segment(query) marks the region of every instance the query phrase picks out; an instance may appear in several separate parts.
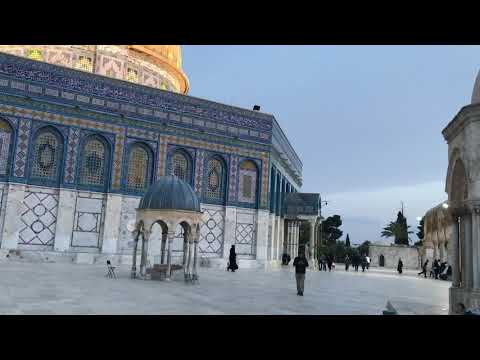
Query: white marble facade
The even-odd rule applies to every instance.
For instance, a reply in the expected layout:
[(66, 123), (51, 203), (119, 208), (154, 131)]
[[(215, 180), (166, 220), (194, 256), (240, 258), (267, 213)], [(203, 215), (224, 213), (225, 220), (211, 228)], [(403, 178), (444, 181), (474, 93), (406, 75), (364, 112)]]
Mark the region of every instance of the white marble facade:
[[(0, 183), (0, 211), (1, 249), (18, 249), (24, 251), (46, 251), (77, 254), (79, 261), (91, 262), (108, 254), (114, 261), (123, 261), (133, 252), (133, 239), (127, 225), (135, 220), (135, 212), (141, 197), (41, 187), (31, 185), (9, 184)], [(204, 264), (226, 264), (231, 245), (235, 245), (239, 261), (246, 266), (261, 266), (269, 264), (278, 265), (285, 248), (293, 257), (295, 244), (298, 246), (298, 233), (291, 225), (284, 231), (284, 220), (266, 210), (262, 210), (206, 204), (201, 204), (203, 214), (199, 250), (199, 259), (209, 259)], [(150, 240), (149, 257), (150, 262), (155, 261), (154, 256), (160, 253), (161, 229), (154, 227)], [(173, 246), (173, 263), (181, 262), (183, 258), (183, 234), (179, 226)], [(81, 257), (82, 253), (92, 254), (88, 257)]]
[(416, 247), (401, 245), (387, 245), (371, 244), (369, 247), (369, 256), (371, 259), (371, 266), (376, 267), (380, 266), (381, 257), (383, 257), (383, 267), (387, 268), (396, 269), (398, 264), (399, 259), (401, 259), (405, 269), (419, 269), (421, 260), (420, 253)]

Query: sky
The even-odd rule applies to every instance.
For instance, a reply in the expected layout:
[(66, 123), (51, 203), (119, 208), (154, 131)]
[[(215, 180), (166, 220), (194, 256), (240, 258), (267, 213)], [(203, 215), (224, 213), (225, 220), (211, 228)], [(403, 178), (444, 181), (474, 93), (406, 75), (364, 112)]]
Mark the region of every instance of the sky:
[[(445, 180), (448, 163), (448, 148), (441, 132), (462, 107), (470, 103), (475, 78), (480, 68), (480, 46), (213, 46), (182, 46), (183, 54), (183, 67), (190, 81), (190, 95), (249, 109), (258, 104), (263, 112), (273, 114), (287, 136), (303, 163), (303, 185), (300, 191), (319, 193), (329, 204), (321, 208), (323, 217), (339, 214), (342, 218), (343, 239), (348, 232), (353, 243), (386, 241), (379, 236), (384, 225), (395, 220), (403, 202), (408, 224), (416, 230), (417, 218), (446, 199)], [(414, 234), (411, 240), (418, 241)]]

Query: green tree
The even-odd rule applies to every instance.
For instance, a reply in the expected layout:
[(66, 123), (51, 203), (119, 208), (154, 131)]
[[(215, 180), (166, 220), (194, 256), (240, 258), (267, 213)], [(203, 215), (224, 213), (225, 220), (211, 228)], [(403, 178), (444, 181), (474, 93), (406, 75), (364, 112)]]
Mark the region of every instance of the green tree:
[(364, 255), (368, 256), (369, 254), (369, 249), (370, 241), (365, 241), (360, 245), (358, 246), (357, 250), (360, 256)]
[(402, 212), (399, 211), (397, 215), (397, 220), (394, 222), (390, 222), (387, 226), (382, 229), (381, 236), (387, 238), (394, 237), (394, 244), (401, 244), (408, 245), (410, 240), (409, 235), (413, 233), (413, 231), (409, 230), (410, 226), (408, 226), (406, 218), (403, 216)]
[(345, 244), (346, 247), (350, 248), (351, 246), (350, 240), (349, 238), (349, 234), (347, 234)]
[(417, 227), (418, 231), (416, 234), (419, 239), (414, 245), (418, 247), (419, 247), (423, 246), (424, 230), (424, 221), (425, 217), (423, 217)]
[(423, 240), (424, 236), (424, 220), (425, 218), (423, 217), (420, 222), (418, 226), (417, 225), (418, 232), (416, 234), (419, 239), (419, 240)]
[(338, 239), (343, 235), (343, 231), (338, 228), (342, 225), (341, 217), (338, 215), (334, 215), (329, 217), (323, 222), (322, 227), (322, 237), (327, 243), (329, 245), (335, 244)]

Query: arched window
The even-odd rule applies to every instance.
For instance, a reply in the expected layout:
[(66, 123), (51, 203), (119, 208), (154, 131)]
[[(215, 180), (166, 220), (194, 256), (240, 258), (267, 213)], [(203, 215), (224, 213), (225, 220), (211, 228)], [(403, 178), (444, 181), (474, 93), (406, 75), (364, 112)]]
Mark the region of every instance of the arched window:
[(0, 119), (0, 176), (7, 176), (9, 172), (10, 158), (10, 146), (12, 141), (12, 137), (13, 131), (9, 124), (5, 121)]
[(170, 174), (179, 178), (190, 184), (191, 174), (191, 170), (190, 163), (186, 155), (180, 152), (173, 153), (171, 160), (171, 172)]
[(30, 174), (31, 178), (52, 181), (59, 179), (63, 149), (63, 145), (59, 137), (54, 130), (47, 128), (39, 131), (34, 138), (33, 143), (32, 165)]
[(257, 168), (255, 164), (249, 160), (245, 160), (240, 164), (239, 179), (239, 184), (238, 201), (246, 203), (255, 204), (257, 199), (256, 195), (257, 191)]
[(225, 179), (225, 167), (220, 159), (216, 158), (212, 158), (207, 161), (206, 172), (205, 198), (209, 200), (220, 201), (224, 201)]
[(103, 141), (96, 137), (89, 137), (84, 144), (81, 154), (82, 158), (80, 169), (79, 181), (81, 185), (105, 186), (107, 177), (106, 170), (106, 166), (108, 162), (108, 149)]
[(128, 168), (127, 173), (126, 184), (127, 190), (132, 191), (145, 191), (150, 184), (152, 157), (149, 151), (143, 146), (139, 144), (134, 144), (131, 148), (128, 159)]

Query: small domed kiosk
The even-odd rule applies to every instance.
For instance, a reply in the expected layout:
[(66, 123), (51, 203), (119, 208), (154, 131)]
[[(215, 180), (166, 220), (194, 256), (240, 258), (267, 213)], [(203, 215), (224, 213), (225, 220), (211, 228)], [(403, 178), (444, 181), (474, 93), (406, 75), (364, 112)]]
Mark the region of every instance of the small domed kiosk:
[[(186, 281), (196, 281), (198, 278), (196, 270), (197, 264), (198, 244), (200, 232), (200, 223), (202, 215), (200, 208), (200, 202), (196, 194), (190, 185), (184, 181), (174, 176), (163, 176), (149, 188), (141, 200), (139, 206), (136, 210), (136, 215), (133, 258), (131, 275), (133, 279), (137, 277), (136, 264), (138, 242), (141, 236), (142, 241), (141, 245), (140, 278), (154, 278), (156, 274), (164, 273), (167, 280), (171, 278), (172, 266), (172, 246), (175, 236), (175, 231), (178, 225), (182, 226), (184, 235), (183, 248), (183, 262), (181, 266), (177, 264), (177, 268), (183, 268)], [(162, 230), (160, 255), (158, 263), (147, 269), (147, 258), (150, 235), (155, 224), (159, 224)], [(168, 240), (168, 248), (166, 252), (167, 239)]]

